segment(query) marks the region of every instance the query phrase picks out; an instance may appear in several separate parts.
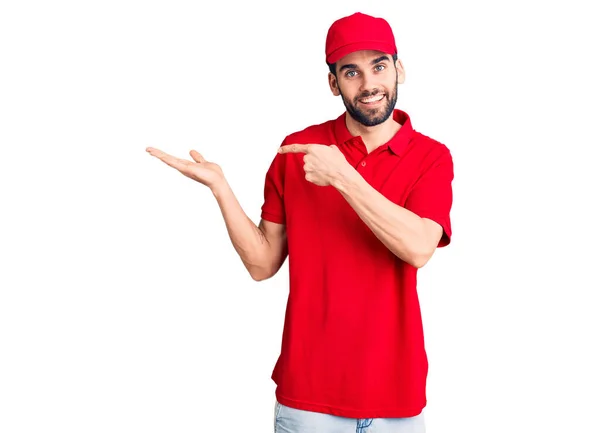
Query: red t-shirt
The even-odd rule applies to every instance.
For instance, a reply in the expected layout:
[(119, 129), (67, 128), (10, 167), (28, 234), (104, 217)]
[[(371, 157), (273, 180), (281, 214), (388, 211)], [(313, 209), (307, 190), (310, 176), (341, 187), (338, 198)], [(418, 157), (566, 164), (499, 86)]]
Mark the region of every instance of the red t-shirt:
[[(418, 415), (426, 405), (426, 382), (428, 362), (425, 350), (421, 315), (416, 285), (417, 269), (398, 258), (381, 243), (338, 191), (333, 186), (321, 187), (306, 181), (303, 166), (303, 154), (276, 154), (267, 174), (261, 218), (286, 225), (289, 256), (290, 287), (283, 332), (281, 352), (271, 377), (277, 385), (276, 397), (280, 403), (294, 408), (353, 418), (408, 417)], [(282, 144), (335, 144), (367, 182), (394, 203), (440, 224), (445, 232), (438, 246), (448, 245), (451, 236), (450, 215), (452, 197), (453, 164), (451, 154), (446, 146), (414, 130), (406, 112), (395, 109), (393, 117), (402, 127), (389, 142), (368, 153), (361, 137), (353, 137), (346, 127), (345, 113), (338, 118), (289, 135)]]

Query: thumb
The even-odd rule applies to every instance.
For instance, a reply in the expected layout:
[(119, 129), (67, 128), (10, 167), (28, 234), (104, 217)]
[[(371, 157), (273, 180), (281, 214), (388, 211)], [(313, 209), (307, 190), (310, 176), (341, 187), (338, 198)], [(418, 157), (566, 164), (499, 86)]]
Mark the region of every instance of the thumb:
[(206, 162), (206, 161), (202, 155), (198, 152), (196, 150), (192, 150), (188, 153), (190, 153), (190, 155), (196, 162), (201, 163)]

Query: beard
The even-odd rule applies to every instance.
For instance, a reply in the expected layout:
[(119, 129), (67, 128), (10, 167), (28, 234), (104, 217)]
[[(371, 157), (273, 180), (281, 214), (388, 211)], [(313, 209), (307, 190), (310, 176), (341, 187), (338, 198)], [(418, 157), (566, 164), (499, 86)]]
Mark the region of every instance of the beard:
[(394, 90), (392, 95), (387, 94), (383, 97), (387, 100), (385, 106), (381, 108), (369, 109), (361, 109), (359, 106), (359, 99), (371, 97), (379, 94), (382, 92), (376, 90), (371, 92), (364, 92), (356, 97), (351, 101), (345, 97), (340, 88), (339, 90), (344, 104), (348, 112), (353, 119), (365, 126), (376, 126), (386, 121), (393, 112), (397, 101), (398, 84), (396, 79)]

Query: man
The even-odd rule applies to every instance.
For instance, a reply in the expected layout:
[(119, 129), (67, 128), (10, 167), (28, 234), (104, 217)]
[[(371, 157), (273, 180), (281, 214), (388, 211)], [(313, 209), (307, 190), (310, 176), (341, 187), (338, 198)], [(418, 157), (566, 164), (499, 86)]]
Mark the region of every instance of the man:
[(338, 118), (286, 136), (267, 173), (261, 219), (257, 227), (242, 210), (218, 165), (207, 161), (194, 149), (189, 153), (195, 162), (179, 159), (149, 147), (148, 152), (211, 189), (221, 209), (232, 242), (253, 279), (262, 281), (274, 275), (289, 256), (290, 289), (284, 325), (281, 353), (272, 374), (276, 389), (275, 430), (293, 432), (425, 432), (422, 409), (426, 406), (425, 386), (428, 368), (416, 282), (417, 269), (425, 265), (436, 249), (450, 243), (453, 165), (448, 147), (414, 130), (408, 114), (395, 108), (398, 84), (403, 83), (405, 74), (390, 26), (385, 20), (358, 13), (334, 21), (326, 38), (326, 61), (331, 69), (328, 78), (332, 94), (341, 96), (347, 111)]

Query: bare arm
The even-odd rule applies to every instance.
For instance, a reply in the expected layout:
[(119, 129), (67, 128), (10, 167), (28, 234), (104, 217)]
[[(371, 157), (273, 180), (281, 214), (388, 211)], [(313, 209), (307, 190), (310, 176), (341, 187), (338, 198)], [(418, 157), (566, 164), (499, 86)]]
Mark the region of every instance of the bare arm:
[(272, 277), (280, 268), (287, 256), (287, 241), (285, 225), (261, 220), (259, 227), (253, 223), (243, 210), (226, 180), (221, 168), (216, 164), (205, 160), (200, 153), (194, 150), (189, 152), (195, 162), (175, 157), (149, 146), (146, 151), (179, 171), (186, 176), (209, 187), (216, 199), (220, 208), (232, 243), (249, 273), (254, 280), (259, 281)]
[(333, 184), (366, 224), (386, 247), (399, 258), (417, 268), (424, 266), (432, 256), (443, 233), (443, 229), (438, 223), (426, 218), (422, 218), (410, 211), (390, 201), (365, 181), (358, 173), (348, 170), (346, 176), (340, 176)]
[(275, 275), (287, 257), (287, 239), (285, 225), (262, 220), (257, 227), (244, 212), (229, 185), (225, 181), (212, 190), (216, 198), (224, 218), (229, 236), (234, 247), (252, 278), (257, 281), (265, 280)]

